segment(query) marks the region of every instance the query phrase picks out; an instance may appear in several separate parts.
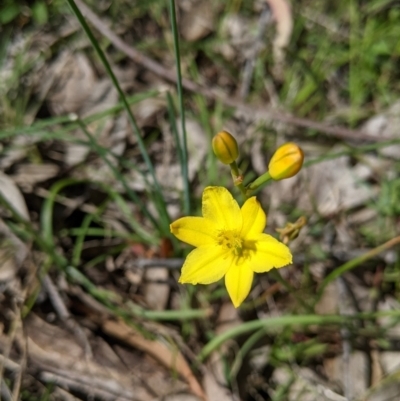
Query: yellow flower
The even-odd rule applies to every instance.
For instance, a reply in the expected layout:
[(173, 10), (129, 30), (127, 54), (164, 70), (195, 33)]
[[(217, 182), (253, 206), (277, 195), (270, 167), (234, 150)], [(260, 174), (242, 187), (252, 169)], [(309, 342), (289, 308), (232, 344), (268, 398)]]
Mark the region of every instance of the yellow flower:
[(275, 180), (280, 180), (292, 177), (298, 173), (302, 166), (304, 158), (304, 154), (302, 150), (299, 146), (294, 143), (288, 142), (278, 148), (272, 157), (269, 164), (269, 173), (271, 177)]
[(198, 248), (190, 252), (182, 268), (182, 272), (179, 283), (208, 284), (218, 281), (225, 276), (225, 284), (230, 297), (235, 307), (239, 306), (250, 292), (254, 273), (266, 272), (274, 268), (282, 267), (292, 262), (292, 256), (288, 247), (271, 236), (263, 233), (266, 223), (266, 216), (255, 196), (250, 198), (240, 207), (226, 188), (222, 187), (206, 187), (203, 193), (202, 206), (203, 217), (182, 217), (170, 225), (171, 232), (179, 239)]

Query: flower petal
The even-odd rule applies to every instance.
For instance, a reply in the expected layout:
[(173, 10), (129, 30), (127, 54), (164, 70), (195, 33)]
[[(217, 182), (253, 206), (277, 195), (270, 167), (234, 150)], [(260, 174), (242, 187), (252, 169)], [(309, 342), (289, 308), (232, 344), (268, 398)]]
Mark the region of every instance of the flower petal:
[(256, 197), (251, 197), (244, 203), (241, 209), (243, 220), (243, 224), (241, 234), (242, 238), (250, 237), (262, 233), (265, 228), (267, 221), (266, 215)]
[(269, 235), (265, 234), (260, 234), (253, 239), (255, 240), (253, 245), (246, 245), (250, 248), (254, 246), (255, 250), (251, 253), (250, 264), (252, 270), (257, 273), (267, 272), (273, 268), (279, 268), (292, 263), (292, 254), (287, 246)]
[(196, 249), (189, 253), (182, 268), (181, 276), (179, 280), (180, 283), (203, 284), (209, 284), (220, 280), (227, 272), (233, 261), (233, 260), (228, 253), (223, 253), (221, 247), (215, 246), (210, 246), (206, 247), (201, 247)]
[(242, 215), (238, 204), (227, 189), (223, 187), (206, 187), (203, 193), (202, 204), (202, 211), (204, 218), (213, 221), (220, 229), (233, 230), (241, 230), (242, 224)]
[(225, 279), (225, 284), (229, 295), (235, 308), (239, 307), (240, 305), (248, 295), (251, 289), (254, 273), (250, 267), (248, 261), (240, 264), (233, 264), (230, 268), (226, 274)]
[(215, 223), (207, 219), (200, 217), (184, 217), (177, 220), (170, 225), (171, 233), (175, 235), (180, 240), (196, 247), (210, 245), (215, 243), (215, 237), (217, 230)]

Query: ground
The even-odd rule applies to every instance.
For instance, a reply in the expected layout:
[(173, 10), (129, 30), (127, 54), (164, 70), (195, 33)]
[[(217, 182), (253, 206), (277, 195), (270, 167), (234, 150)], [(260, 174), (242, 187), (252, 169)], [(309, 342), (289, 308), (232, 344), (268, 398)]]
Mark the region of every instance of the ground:
[[(3, 400), (216, 400), (272, 401), (345, 400), (387, 401), (400, 399), (399, 233), (400, 199), (400, 7), (396, 1), (384, 0), (323, 2), (315, 0), (189, 1), (171, 1), (17, 1), (7, 0), (0, 5), (0, 391)], [(233, 307), (222, 280), (206, 286), (179, 284), (180, 270), (191, 247), (179, 242), (170, 232), (169, 223), (185, 215), (201, 216), (201, 195), (206, 186), (226, 186), (241, 205), (243, 198), (233, 183), (229, 167), (219, 162), (211, 150), (211, 138), (221, 130), (229, 130), (239, 143), (238, 167), (244, 174), (245, 186), (267, 170), (269, 161), (278, 145), (293, 141), (304, 150), (304, 168), (293, 178), (269, 183), (255, 194), (268, 216), (267, 233), (288, 243), (294, 258), (291, 265), (256, 276), (249, 296), (238, 309)], [(289, 239), (280, 232), (292, 224), (299, 228)]]

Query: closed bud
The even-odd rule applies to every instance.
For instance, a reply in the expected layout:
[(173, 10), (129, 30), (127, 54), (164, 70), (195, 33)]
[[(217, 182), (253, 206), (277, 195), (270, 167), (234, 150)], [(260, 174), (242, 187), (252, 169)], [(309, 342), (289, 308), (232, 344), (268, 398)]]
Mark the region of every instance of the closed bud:
[(280, 180), (292, 177), (297, 174), (300, 170), (302, 166), (304, 158), (304, 154), (302, 150), (299, 146), (294, 143), (289, 142), (279, 147), (274, 154), (271, 159), (269, 165), (269, 173), (272, 179), (276, 180)]
[(215, 135), (212, 141), (212, 147), (215, 155), (222, 163), (226, 164), (230, 164), (234, 162), (238, 158), (239, 154), (238, 146), (237, 142), (233, 136), (229, 132), (225, 131), (222, 131)]

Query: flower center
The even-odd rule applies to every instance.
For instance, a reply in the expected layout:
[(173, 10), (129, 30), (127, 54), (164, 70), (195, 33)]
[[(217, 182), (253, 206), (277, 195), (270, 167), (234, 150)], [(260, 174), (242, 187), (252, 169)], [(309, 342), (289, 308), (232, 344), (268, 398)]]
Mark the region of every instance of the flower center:
[(218, 245), (222, 246), (223, 250), (230, 251), (236, 256), (241, 256), (243, 251), (243, 240), (238, 232), (234, 230), (221, 230), (217, 235), (217, 241)]

